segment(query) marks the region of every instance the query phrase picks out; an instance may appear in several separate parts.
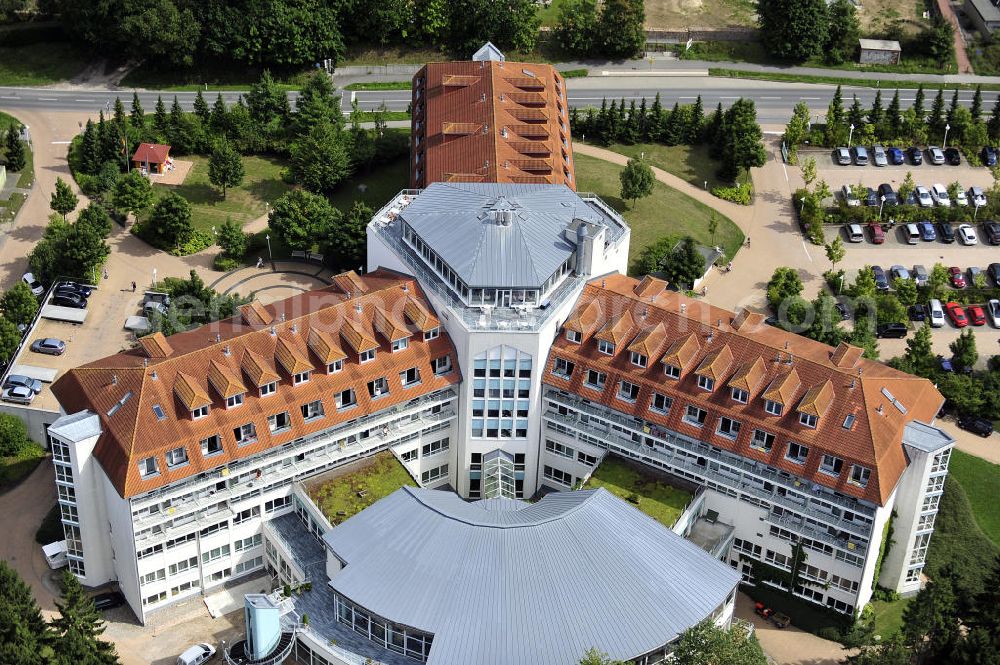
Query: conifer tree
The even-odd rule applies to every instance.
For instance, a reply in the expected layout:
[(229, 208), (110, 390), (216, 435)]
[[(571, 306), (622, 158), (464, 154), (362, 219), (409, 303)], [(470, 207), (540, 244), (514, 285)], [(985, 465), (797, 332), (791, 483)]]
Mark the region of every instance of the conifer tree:
[(194, 113), (204, 126), (209, 122), (211, 113), (208, 105), (204, 98), (200, 89), (197, 92), (193, 107)]
[(1000, 98), (998, 98), (994, 105), (990, 118), (987, 123), (989, 138), (995, 141), (1000, 140)]
[(882, 106), (881, 93), (880, 88), (876, 93), (872, 106), (867, 116), (868, 123), (874, 125), (877, 129), (881, 124), (884, 117), (884, 111)]
[(885, 124), (888, 131), (882, 134), (889, 134), (882, 139), (893, 139), (901, 135), (903, 130), (902, 123), (899, 90), (897, 89), (886, 111), (886, 120)]
[(641, 137), (640, 133), (641, 129), (641, 125), (635, 100), (633, 99), (630, 103), (628, 114), (620, 137), (622, 142), (630, 145), (639, 141)]
[(849, 124), (853, 124), (856, 130), (860, 129), (865, 120), (861, 105), (856, 95), (854, 95), (852, 105), (848, 112), (848, 118)]
[(9, 171), (16, 172), (22, 171), (26, 166), (26, 155), (23, 143), (20, 136), (21, 128), (20, 123), (15, 123), (8, 127), (5, 140), (6, 146), (6, 166)]
[(62, 579), (63, 591), (61, 601), (55, 602), (60, 614), (51, 621), (51, 626), (59, 638), (54, 643), (55, 656), (60, 665), (118, 665), (118, 660), (114, 645), (99, 638), (105, 629), (104, 620), (94, 607), (94, 602), (84, 591), (80, 583), (72, 573), (65, 571)]
[(974, 122), (978, 122), (981, 120), (983, 111), (982, 104), (982, 96), (981, 85), (977, 85), (972, 101), (970, 111)]
[(687, 129), (685, 142), (690, 145), (694, 145), (700, 142), (704, 120), (704, 114), (703, 103), (700, 95), (698, 95), (694, 104), (691, 109)]
[(80, 151), (80, 158), (81, 168), (84, 173), (92, 175), (97, 173), (101, 164), (100, 144), (96, 126), (92, 120), (88, 118), (84, 131)]
[(228, 129), (228, 112), (225, 101), (220, 92), (216, 100), (213, 105), (210, 120), (210, 125), (213, 131), (217, 133), (225, 133)]
[(925, 122), (926, 116), (926, 111), (924, 107), (925, 95), (923, 86), (921, 83), (918, 87), (912, 108), (914, 112), (914, 116), (919, 124)]
[(660, 129), (662, 126), (664, 114), (660, 94), (658, 91), (650, 110), (647, 133), (648, 140), (652, 142), (660, 142)]
[(168, 129), (168, 117), (165, 105), (162, 99), (162, 96), (158, 96), (154, 113), (154, 126), (157, 131), (164, 134)]
[(133, 129), (140, 131), (145, 130), (145, 121), (144, 117), (145, 113), (138, 96), (137, 93), (133, 93), (130, 115), (130, 123)]
[(938, 134), (943, 131), (944, 125), (944, 103), (943, 90), (939, 89), (937, 94), (932, 104), (927, 121), (930, 133), (934, 134)]
[(649, 141), (648, 113), (646, 99), (647, 98), (643, 97), (638, 110), (639, 116), (639, 133), (640, 141), (644, 143)]

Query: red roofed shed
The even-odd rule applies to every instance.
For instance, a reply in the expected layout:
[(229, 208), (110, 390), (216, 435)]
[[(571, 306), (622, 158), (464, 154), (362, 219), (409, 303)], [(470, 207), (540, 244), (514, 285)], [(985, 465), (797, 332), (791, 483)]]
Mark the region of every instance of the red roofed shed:
[(170, 160), (169, 156), (170, 146), (162, 144), (141, 143), (138, 147), (132, 158), (134, 168), (145, 168), (147, 173), (153, 173), (160, 174), (164, 173), (166, 163)]

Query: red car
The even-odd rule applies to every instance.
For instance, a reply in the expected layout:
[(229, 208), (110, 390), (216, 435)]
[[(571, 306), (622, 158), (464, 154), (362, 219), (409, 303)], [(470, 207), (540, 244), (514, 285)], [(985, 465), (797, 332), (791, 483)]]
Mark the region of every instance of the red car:
[(972, 326), (981, 326), (986, 324), (986, 317), (983, 308), (979, 305), (969, 305), (967, 311)]
[(959, 328), (963, 328), (967, 326), (969, 322), (964, 310), (957, 302), (948, 302), (945, 306), (948, 315), (954, 325)]
[(965, 288), (967, 284), (963, 271), (959, 268), (954, 266), (948, 269), (952, 285), (955, 288)]

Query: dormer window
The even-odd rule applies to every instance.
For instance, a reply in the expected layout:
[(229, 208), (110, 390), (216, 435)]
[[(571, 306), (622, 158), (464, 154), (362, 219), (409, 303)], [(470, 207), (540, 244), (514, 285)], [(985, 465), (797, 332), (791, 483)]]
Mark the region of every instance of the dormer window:
[(604, 340), (598, 340), (598, 350), (603, 354), (610, 355), (614, 355), (615, 351), (615, 344), (611, 342)]
[(434, 374), (437, 375), (445, 374), (451, 371), (452, 367), (450, 357), (446, 355), (432, 360), (432, 366)]
[(369, 394), (373, 399), (378, 398), (389, 393), (389, 388), (387, 380), (383, 376), (367, 383)]
[(403, 338), (392, 342), (392, 352), (402, 351), (408, 348), (408, 338)]
[(770, 400), (765, 400), (765, 404), (764, 408), (766, 413), (776, 416), (780, 416), (783, 411), (783, 404)]
[(741, 423), (728, 417), (722, 417), (719, 421), (717, 432), (720, 435), (734, 440), (739, 434), (741, 427)]
[(251, 422), (240, 426), (233, 429), (234, 436), (238, 445), (245, 445), (256, 441), (257, 437), (255, 425)]
[(339, 372), (343, 370), (343, 360), (341, 359), (332, 362), (327, 365), (327, 373), (331, 374)]
[(305, 422), (325, 416), (324, 408), (321, 400), (316, 400), (300, 406), (303, 419)]
[(420, 373), (418, 368), (414, 367), (408, 369), (405, 371), (400, 373), (400, 380), (403, 387), (409, 387), (420, 383)]
[(618, 398), (624, 401), (631, 402), (635, 402), (639, 393), (639, 386), (627, 381), (621, 381), (620, 384), (618, 394)]
[(185, 449), (183, 446), (167, 451), (165, 456), (168, 468), (175, 468), (188, 462), (188, 457)]
[(359, 352), (359, 362), (364, 363), (368, 362), (372, 360), (376, 357), (376, 349), (370, 349), (370, 350)]
[(226, 408), (234, 408), (240, 406), (244, 403), (244, 393), (239, 393), (226, 398)]
[(277, 382), (271, 382), (260, 386), (259, 391), (260, 396), (263, 397), (276, 393)]
[(654, 393), (651, 402), (650, 409), (659, 413), (665, 414), (668, 413), (672, 405), (673, 400), (671, 398), (659, 393)]
[(159, 474), (157, 461), (155, 457), (149, 457), (141, 460), (138, 464), (140, 475), (141, 478), (145, 479)]
[(668, 377), (674, 379), (679, 379), (680, 375), (680, 368), (676, 366), (668, 364), (664, 364), (664, 374)]
[(293, 385), (297, 385), (308, 382), (310, 379), (311, 371), (303, 371), (305, 372), (300, 372), (293, 375)]
[(715, 381), (711, 378), (703, 375), (698, 375), (698, 387), (706, 391), (710, 392), (714, 390), (714, 385)]
[(430, 341), (436, 339), (440, 336), (440, 331), (439, 326), (431, 329), (424, 332), (423, 337), (424, 341)]
[(582, 336), (581, 332), (567, 329), (565, 332), (565, 336), (567, 340), (573, 343), (578, 344), (582, 344)]
[(351, 388), (349, 388), (340, 392), (335, 395), (335, 404), (338, 409), (349, 408), (357, 405), (355, 391)]
[(209, 405), (204, 405), (191, 410), (192, 419), (199, 419), (208, 415), (209, 411)]
[(213, 435), (200, 441), (201, 453), (203, 457), (210, 457), (222, 453), (223, 449), (221, 439), (218, 435)]
[(827, 474), (835, 476), (840, 474), (843, 464), (843, 460), (835, 456), (828, 454), (824, 454), (820, 468), (821, 471)]
[(805, 464), (810, 449), (806, 446), (794, 442), (788, 443), (788, 450), (785, 458), (797, 464)]
[(862, 488), (866, 487), (869, 481), (871, 473), (870, 469), (866, 467), (858, 465), (852, 465), (849, 482)]
[(574, 363), (562, 358), (556, 357), (553, 366), (552, 373), (566, 379), (570, 378), (575, 368)]
[(799, 423), (807, 427), (814, 429), (817, 427), (818, 417), (814, 415), (800, 412), (799, 417)]
[(647, 356), (637, 352), (632, 351), (630, 357), (632, 364), (642, 368), (644, 368), (647, 366), (648, 360)]
[(749, 393), (745, 390), (739, 388), (733, 387), (731, 390), (731, 398), (735, 401), (742, 404), (747, 404), (749, 399)]

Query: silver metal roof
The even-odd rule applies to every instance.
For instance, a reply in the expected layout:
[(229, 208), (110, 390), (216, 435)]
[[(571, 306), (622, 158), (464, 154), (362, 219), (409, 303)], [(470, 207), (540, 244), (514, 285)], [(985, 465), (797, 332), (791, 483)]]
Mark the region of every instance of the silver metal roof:
[(893, 40), (864, 39), (859, 39), (860, 48), (871, 50), (880, 50), (901, 51), (900, 42)]
[(549, 494), (535, 504), (509, 500), (467, 503), (454, 493), (404, 487), (326, 533), (323, 541), (346, 565), (329, 583), (336, 591), (381, 617), (434, 634), (428, 664), (520, 665), (527, 663), (574, 665), (589, 648), (596, 646), (614, 658), (628, 659), (656, 650), (721, 606), (740, 580), (740, 574), (604, 489)]
[[(529, 185), (486, 183), (433, 183), (400, 212), (400, 217), (471, 287), (539, 287), (575, 252), (575, 244), (566, 239), (564, 232), (576, 218), (606, 227), (621, 226), (564, 185)], [(510, 212), (509, 224), (500, 223), (496, 218), (497, 212)], [(616, 229), (609, 229), (608, 237), (616, 237), (621, 234)]]
[(903, 443), (925, 452), (932, 453), (953, 443), (954, 439), (947, 433), (936, 427), (915, 420), (906, 424), (902, 439)]
[(100, 419), (95, 413), (86, 410), (74, 414), (62, 416), (48, 427), (51, 432), (71, 442), (79, 442), (102, 434)]

